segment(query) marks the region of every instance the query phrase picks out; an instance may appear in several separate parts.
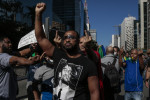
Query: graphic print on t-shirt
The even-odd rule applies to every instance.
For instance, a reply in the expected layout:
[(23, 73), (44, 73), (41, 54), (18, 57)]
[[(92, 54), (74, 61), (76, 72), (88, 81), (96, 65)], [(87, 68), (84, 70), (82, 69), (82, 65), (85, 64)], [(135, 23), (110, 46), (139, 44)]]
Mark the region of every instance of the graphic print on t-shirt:
[(59, 63), (55, 72), (54, 87), (53, 96), (54, 94), (54, 100), (73, 100), (74, 95), (75, 97), (75, 92), (80, 76), (83, 69), (83, 66), (72, 64), (74, 63), (68, 63), (67, 60), (63, 59), (61, 59)]

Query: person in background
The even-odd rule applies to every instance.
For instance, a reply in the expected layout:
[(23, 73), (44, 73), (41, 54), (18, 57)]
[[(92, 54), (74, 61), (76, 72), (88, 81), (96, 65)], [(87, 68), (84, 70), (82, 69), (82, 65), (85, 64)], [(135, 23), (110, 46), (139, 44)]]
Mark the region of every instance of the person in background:
[[(32, 84), (33, 92), (35, 100), (40, 100), (41, 97), (41, 99), (42, 100), (52, 100), (53, 94), (53, 83), (52, 83), (54, 75), (53, 60), (49, 58), (49, 57), (45, 55), (45, 54), (44, 52), (40, 58), (43, 64), (43, 65), (36, 70), (34, 75), (34, 79)], [(40, 96), (38, 92), (39, 91), (38, 89), (38, 85), (41, 84), (41, 96)]]
[(9, 38), (4, 36), (5, 37), (0, 37), (0, 76), (1, 74), (0, 79), (0, 100), (16, 100), (16, 96), (18, 91), (17, 79), (15, 74), (13, 70), (13, 67), (17, 65), (17, 66), (22, 65), (28, 65), (33, 64), (39, 60), (39, 56), (32, 57), (30, 60), (24, 58), (11, 55), (10, 54), (12, 51), (12, 46), (11, 42)]
[[(38, 67), (39, 68), (42, 64), (42, 62), (38, 62), (38, 63), (31, 65), (27, 68), (27, 82), (26, 86), (27, 92), (28, 100), (34, 100), (34, 98), (32, 86), (32, 82), (34, 78), (34, 74)], [(33, 48), (31, 53), (30, 54), (29, 60), (32, 56), (33, 57), (37, 55), (41, 55), (42, 51), (38, 44), (36, 43), (37, 44), (32, 44), (31, 43), (30, 48)], [(40, 94), (40, 91), (37, 92)]]
[[(105, 75), (105, 71), (106, 69), (105, 65), (106, 65), (110, 64), (108, 63), (113, 64), (114, 62), (115, 68), (117, 71), (119, 75), (119, 69), (120, 69), (119, 65), (119, 61), (114, 54), (114, 48), (110, 46), (108, 48), (107, 46), (106, 52), (106, 56), (103, 57), (101, 61), (101, 64), (103, 73), (103, 77), (104, 91), (104, 99), (107, 100), (116, 100), (117, 99), (118, 91), (120, 92), (119, 80), (118, 82), (118, 86), (114, 87), (111, 86), (110, 79)], [(116, 81), (117, 83), (117, 80)]]
[(145, 84), (147, 88), (149, 88), (149, 98), (150, 100), (150, 90), (149, 86), (150, 88), (149, 78), (150, 80), (150, 49), (148, 49), (147, 54), (147, 58), (145, 62), (146, 71), (145, 75), (146, 73), (145, 78)]
[(86, 56), (90, 59), (96, 64), (98, 73), (100, 88), (100, 100), (104, 100), (104, 96), (103, 83), (102, 76), (101, 61), (100, 54), (96, 51), (91, 48), (91, 46), (90, 42), (92, 41), (92, 37), (90, 35), (89, 37), (86, 30), (85, 32), (85, 36), (80, 37), (79, 48), (80, 46), (81, 53), (85, 56)]
[(142, 100), (143, 95), (142, 90), (143, 92), (143, 83), (142, 72), (144, 69), (144, 64), (142, 56), (143, 55), (143, 51), (142, 50), (140, 51), (135, 50), (137, 49), (132, 49), (131, 52), (131, 60), (127, 60), (124, 62), (122, 62), (122, 56), (124, 50), (122, 49), (121, 48), (119, 57), (120, 63), (122, 63), (122, 66), (125, 67), (125, 94), (124, 99), (127, 100), (132, 100), (130, 99), (138, 100)]

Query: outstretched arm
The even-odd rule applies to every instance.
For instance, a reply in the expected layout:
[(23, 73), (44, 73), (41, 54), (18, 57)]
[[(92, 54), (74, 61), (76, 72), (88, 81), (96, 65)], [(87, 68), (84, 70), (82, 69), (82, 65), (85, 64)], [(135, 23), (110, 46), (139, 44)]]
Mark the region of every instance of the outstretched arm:
[(53, 55), (54, 47), (46, 37), (43, 30), (42, 23), (42, 14), (46, 7), (46, 4), (44, 3), (39, 3), (36, 5), (35, 12), (35, 35), (38, 42), (40, 46), (46, 54), (46, 55), (51, 56)]
[(12, 56), (9, 60), (9, 64), (12, 65), (28, 65), (33, 64), (41, 59), (40, 58), (39, 56), (32, 57), (32, 59), (30, 59), (30, 60), (25, 58), (14, 56)]

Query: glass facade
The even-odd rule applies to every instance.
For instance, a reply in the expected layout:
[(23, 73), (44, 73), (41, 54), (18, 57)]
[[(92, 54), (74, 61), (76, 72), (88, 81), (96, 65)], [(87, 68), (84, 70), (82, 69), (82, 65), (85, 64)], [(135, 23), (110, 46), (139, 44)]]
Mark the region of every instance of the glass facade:
[(63, 24), (65, 24), (66, 28), (65, 31), (68, 30), (75, 30), (80, 33), (81, 33), (81, 30), (83, 30), (84, 16), (84, 12), (83, 5), (81, 0), (53, 0), (53, 13), (54, 11), (56, 15), (62, 20)]
[(50, 18), (49, 21), (50, 26), (52, 23), (52, 13), (53, 15), (52, 10), (52, 1), (54, 0), (15, 0), (21, 2), (22, 3), (23, 11), (22, 13), (17, 15), (17, 20), (22, 22), (23, 23), (28, 23), (26, 24), (30, 25), (33, 23), (31, 22), (35, 20), (30, 17), (34, 17), (33, 18), (35, 17), (35, 12), (34, 14), (36, 4), (42, 2), (46, 3), (46, 9), (43, 14), (43, 20), (42, 18), (44, 24), (45, 22), (45, 18), (48, 17)]

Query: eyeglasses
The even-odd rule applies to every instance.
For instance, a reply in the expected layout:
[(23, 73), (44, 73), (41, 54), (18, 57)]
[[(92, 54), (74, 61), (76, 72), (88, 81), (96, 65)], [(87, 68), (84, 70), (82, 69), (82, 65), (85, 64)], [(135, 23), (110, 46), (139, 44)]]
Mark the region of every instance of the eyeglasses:
[(76, 37), (72, 35), (66, 35), (68, 36), (64, 36), (63, 39), (63, 40), (68, 39), (76, 39)]

